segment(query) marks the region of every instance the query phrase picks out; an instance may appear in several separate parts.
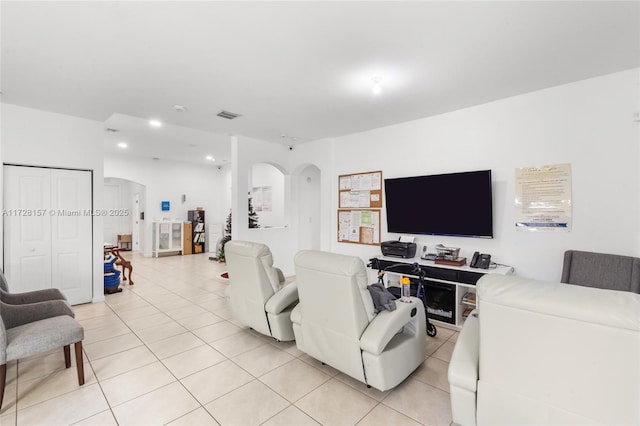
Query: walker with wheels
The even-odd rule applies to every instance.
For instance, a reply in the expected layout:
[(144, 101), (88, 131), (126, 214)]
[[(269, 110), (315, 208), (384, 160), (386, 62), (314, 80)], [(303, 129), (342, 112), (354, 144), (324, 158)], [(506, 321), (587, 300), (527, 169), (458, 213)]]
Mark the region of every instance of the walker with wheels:
[[(424, 273), (418, 264), (414, 263), (412, 267), (411, 275), (414, 275), (418, 277), (418, 282), (415, 297), (421, 300), (423, 303), (425, 311), (426, 325), (426, 331), (428, 336), (433, 337), (437, 336), (437, 330), (435, 326), (430, 323), (427, 306), (426, 291), (424, 283)], [(383, 269), (378, 268), (378, 282), (384, 286), (384, 276), (387, 271), (394, 267), (399, 266), (405, 267), (408, 265), (403, 263), (399, 263), (397, 264), (393, 264)], [(393, 287), (388, 290), (397, 298), (401, 295), (395, 293), (395, 291), (391, 291)]]

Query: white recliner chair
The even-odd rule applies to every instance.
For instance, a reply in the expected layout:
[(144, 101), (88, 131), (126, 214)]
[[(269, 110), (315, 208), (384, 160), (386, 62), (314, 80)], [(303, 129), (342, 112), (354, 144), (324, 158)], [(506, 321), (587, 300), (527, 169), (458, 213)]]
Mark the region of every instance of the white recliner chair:
[(426, 320), (422, 301), (412, 297), (410, 303), (396, 302), (397, 310), (374, 313), (374, 305), (368, 289), (368, 277), (363, 261), (356, 257), (304, 249), (295, 256), (296, 281), (298, 285), (299, 303), (292, 312), (293, 327), (298, 348), (312, 357), (370, 386), (382, 391), (395, 387), (413, 372), (425, 359)]
[(290, 318), (292, 310), (298, 300), (297, 287), (295, 283), (285, 284), (285, 278), (280, 269), (273, 267), (273, 257), (268, 247), (264, 244), (252, 242), (231, 240), (225, 244), (224, 249), (230, 284), (227, 291), (233, 318), (238, 322), (261, 333), (275, 338), (280, 341), (290, 341), (294, 339), (294, 335)]
[(478, 309), (465, 322), (456, 343), (449, 366), (450, 393), (453, 422), (460, 425), (640, 425), (640, 295), (626, 291), (618, 291), (564, 284), (542, 282), (514, 276), (501, 276), (488, 274), (477, 282)]

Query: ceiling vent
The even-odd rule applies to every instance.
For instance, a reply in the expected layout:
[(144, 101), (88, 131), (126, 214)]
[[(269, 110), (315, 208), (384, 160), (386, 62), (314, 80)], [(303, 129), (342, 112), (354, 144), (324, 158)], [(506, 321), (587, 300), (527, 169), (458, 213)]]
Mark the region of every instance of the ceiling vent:
[(237, 118), (241, 116), (241, 114), (238, 114), (223, 110), (216, 115), (218, 116), (227, 119), (231, 120)]

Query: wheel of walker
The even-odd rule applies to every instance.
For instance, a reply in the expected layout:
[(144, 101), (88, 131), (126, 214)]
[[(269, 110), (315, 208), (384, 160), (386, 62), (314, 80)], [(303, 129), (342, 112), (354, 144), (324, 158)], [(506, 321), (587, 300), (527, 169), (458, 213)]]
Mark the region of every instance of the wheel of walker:
[(427, 335), (431, 337), (435, 337), (437, 334), (437, 330), (435, 326), (433, 324), (429, 323), (427, 325)]

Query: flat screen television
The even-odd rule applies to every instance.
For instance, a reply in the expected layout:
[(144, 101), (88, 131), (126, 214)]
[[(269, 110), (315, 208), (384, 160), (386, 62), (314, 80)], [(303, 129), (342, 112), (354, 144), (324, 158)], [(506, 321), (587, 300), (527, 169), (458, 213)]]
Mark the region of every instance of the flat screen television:
[(388, 232), (394, 233), (453, 236), (484, 238), (493, 238), (492, 191), (491, 170), (478, 171), (384, 179), (387, 226)]

